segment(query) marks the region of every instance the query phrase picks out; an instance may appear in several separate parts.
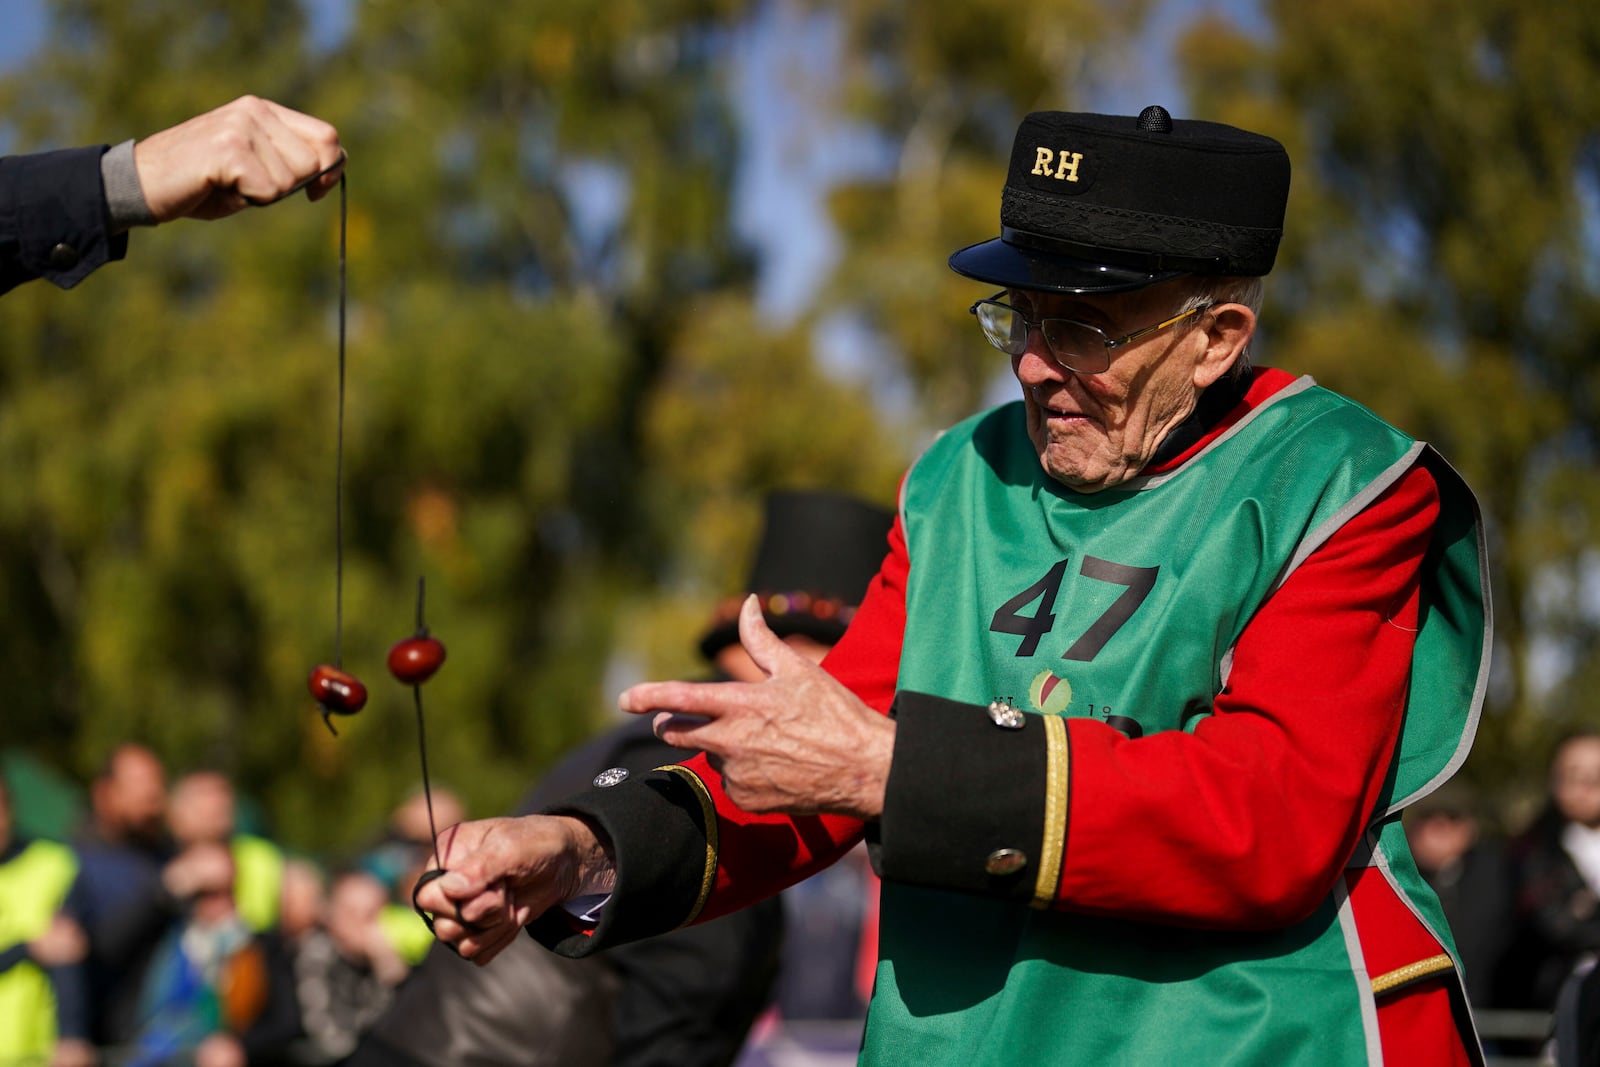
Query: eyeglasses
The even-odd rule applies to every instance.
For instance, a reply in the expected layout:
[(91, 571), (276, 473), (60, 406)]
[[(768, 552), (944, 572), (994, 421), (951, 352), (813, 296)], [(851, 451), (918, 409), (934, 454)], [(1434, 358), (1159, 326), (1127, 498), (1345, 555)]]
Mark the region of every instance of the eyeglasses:
[(1076, 374), (1097, 374), (1108, 370), (1112, 351), (1162, 330), (1214, 306), (1214, 302), (1203, 303), (1157, 323), (1117, 338), (1111, 338), (1101, 329), (1091, 324), (1064, 318), (1028, 319), (1020, 310), (1000, 301), (1003, 291), (989, 298), (977, 301), (969, 308), (989, 341), (994, 347), (1010, 355), (1021, 355), (1025, 351), (1031, 330), (1038, 327), (1053, 358), (1066, 369)]

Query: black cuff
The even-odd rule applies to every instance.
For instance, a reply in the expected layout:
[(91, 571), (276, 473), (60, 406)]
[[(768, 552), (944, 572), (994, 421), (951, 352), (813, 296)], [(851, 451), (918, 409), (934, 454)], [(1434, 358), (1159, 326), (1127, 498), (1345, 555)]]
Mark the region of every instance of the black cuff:
[(984, 706), (956, 702), (921, 693), (901, 692), (896, 697), (897, 734), (879, 830), (881, 839), (877, 857), (884, 879), (1010, 900), (1049, 902), (1058, 883), (1065, 834), (1066, 750), (1064, 722), (1043, 715), (1020, 714), (1020, 726), (1002, 726)]
[(12, 157), (4, 160), (6, 174), (0, 184), (0, 196), (11, 202), (0, 204), (0, 225), (15, 235), (18, 263), (28, 274), (45, 278), (61, 288), (71, 288), (99, 266), (126, 255), (127, 234), (111, 235), (99, 162), (106, 146), (95, 146)]
[(552, 908), (526, 928), (536, 940), (562, 956), (581, 957), (613, 945), (663, 933), (693, 920), (703, 902), (715, 873), (714, 850), (708, 847), (707, 822), (710, 800), (697, 789), (691, 772), (684, 770), (657, 770), (633, 776), (617, 786), (592, 789), (549, 807), (543, 814), (576, 816), (587, 820), (612, 845), (618, 881), (592, 933), (579, 933), (563, 908)]

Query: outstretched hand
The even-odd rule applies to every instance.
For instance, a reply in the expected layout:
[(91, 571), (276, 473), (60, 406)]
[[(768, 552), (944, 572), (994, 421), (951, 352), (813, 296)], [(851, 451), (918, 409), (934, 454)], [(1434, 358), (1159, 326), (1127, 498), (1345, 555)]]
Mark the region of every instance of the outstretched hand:
[(825, 671), (786, 645), (766, 624), (757, 598), (751, 595), (742, 606), (739, 622), (741, 644), (768, 677), (757, 683), (724, 682), (708, 683), (668, 682), (638, 684), (621, 694), (619, 707), (634, 714), (655, 712), (654, 731), (664, 741), (680, 748), (705, 751), (720, 771), (728, 797), (746, 811), (803, 814), (826, 812), (872, 820), (881, 813), (895, 733), (894, 723), (867, 705)]
[(611, 891), (615, 864), (587, 823), (571, 817), (534, 815), (518, 818), (498, 818), (462, 823), (440, 832), (437, 841), (441, 866), (448, 872), (417, 890), (416, 905), (433, 915), (434, 936), (479, 965), (488, 963), (520, 934), (522, 928), (549, 908), (577, 896)]
[(258, 97), (245, 96), (136, 142), (134, 149), (135, 166), (146, 203), (158, 224), (179, 218), (220, 219), (250, 206), (271, 202), (303, 186), (311, 200), (318, 200), (336, 186), (342, 172), (343, 153), (336, 128), (324, 121)]

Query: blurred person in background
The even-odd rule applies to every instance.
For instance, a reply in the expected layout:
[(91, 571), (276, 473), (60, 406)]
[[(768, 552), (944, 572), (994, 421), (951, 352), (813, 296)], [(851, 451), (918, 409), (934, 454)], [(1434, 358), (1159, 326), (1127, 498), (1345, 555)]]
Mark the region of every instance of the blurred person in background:
[(285, 861), (280, 904), (279, 932), (286, 946), (292, 951), (313, 931), (323, 925), (326, 906), (326, 880), (321, 868), (311, 860), (296, 856)]
[(1546, 804), (1527, 830), (1513, 841), (1511, 848), (1515, 894), (1516, 934), (1507, 960), (1503, 994), (1508, 1006), (1551, 1010), (1564, 983), (1578, 965), (1600, 953), (1600, 732), (1586, 729), (1568, 734), (1557, 742), (1550, 761)]
[(127, 1049), (127, 1067), (230, 1067), (280, 1061), (299, 1030), (293, 990), (285, 969), (272, 958), (275, 944), (256, 934), (239, 914), (235, 901), (235, 865), (227, 843), (207, 840), (190, 844), (168, 865), (188, 885), (182, 918), (170, 925), (146, 967), (140, 989), (135, 1033)]
[(1405, 811), (1404, 823), (1406, 837), (1420, 873), (1439, 898), (1462, 960), (1465, 984), (1470, 1004), (1480, 1008), (1497, 1007), (1501, 961), (1510, 943), (1512, 928), (1512, 890), (1510, 869), (1502, 842), (1485, 831), (1472, 790), (1465, 784), (1452, 780)]
[(466, 819), (466, 807), (458, 794), (447, 786), (437, 785), (432, 788), (432, 816), (430, 820), (428, 795), (419, 785), (392, 812), (379, 839), (362, 852), (355, 866), (379, 880), (389, 895), (377, 918), (390, 944), (409, 967), (419, 964), (434, 943), (431, 933), (410, 904), (416, 881), (431, 863), (433, 853), (431, 825), (441, 830)]
[(410, 792), (391, 813), (379, 838), (361, 852), (357, 865), (390, 888), (396, 899), (410, 903), (408, 876), (432, 856), (432, 825), (441, 830), (466, 819), (466, 809), (458, 794), (447, 786), (435, 783), (432, 789), (432, 817), (430, 821), (428, 796), (420, 786)]
[(276, 940), (273, 962), (282, 968), (279, 977), (273, 979), (289, 990), (295, 1018), (296, 1037), (276, 1058), (261, 1058), (260, 1062), (273, 1067), (300, 1067), (321, 1062), (321, 1054), (305, 1032), (298, 972), (299, 955), (327, 927), (327, 879), (321, 864), (302, 856), (290, 856), (285, 859), (278, 923), (275, 929), (262, 934), (263, 940)]
[[(777, 897), (726, 917), (630, 944), (588, 961), (555, 956), (526, 937), (516, 939), (492, 969), (477, 969), (441, 945), (433, 949), (349, 1066), (446, 1067), (619, 1067), (725, 1065), (735, 1061), (755, 1020), (771, 1001), (781, 968), (794, 971), (790, 983), (816, 979), (837, 986), (812, 994), (811, 1003), (854, 1004), (852, 981), (869, 884), (859, 868), (834, 873), (791, 904), (804, 935), (798, 941), (785, 937), (785, 903)], [(765, 497), (763, 530), (743, 590), (761, 595), (768, 624), (791, 648), (814, 662), (821, 660), (842, 635), (886, 550), (892, 512), (846, 494), (822, 491), (779, 491)], [(616, 782), (682, 758), (682, 753), (656, 738), (647, 720), (632, 718), (567, 754), (518, 806), (518, 813), (534, 812), (594, 782)], [(762, 674), (737, 640), (738, 596), (716, 605), (697, 648), (718, 681), (753, 680)]]
[(411, 968), (392, 945), (380, 916), (390, 897), (389, 888), (372, 875), (362, 870), (348, 870), (336, 876), (330, 886), (324, 926), (308, 932), (296, 951), (294, 963), (296, 999), (306, 1040), (299, 1052), (300, 1063), (333, 1064), (352, 1054), (362, 1036), (378, 1021)]
[(181, 218), (222, 219), (253, 204), (267, 204), (303, 186), (311, 200), (320, 199), (338, 184), (344, 155), (335, 129), (324, 121), (257, 97), (245, 96), (141, 140), (0, 158), (0, 293), (41, 276), (63, 289), (73, 287), (100, 266), (126, 256), (130, 228), (157, 225)]
[(89, 936), (89, 955), (86, 962), (89, 1021), (86, 1036), (99, 1047), (119, 1044), (132, 1036), (140, 980), (158, 943), (178, 914), (179, 897), (190, 888), (184, 867), (167, 870), (173, 854), (165, 823), (167, 796), (165, 768), (149, 748), (130, 742), (115, 747), (90, 786), (90, 822), (72, 841), (80, 868), (68, 902), (69, 912)]
[(278, 923), (285, 864), (282, 850), (269, 839), (239, 831), (236, 826), (236, 801), (234, 787), (227, 777), (214, 770), (200, 770), (184, 775), (173, 784), (167, 819), (174, 840), (179, 847), (214, 841), (229, 846), (236, 867), (235, 890), (239, 914), (254, 931), (261, 932), (274, 928)]
[[(49, 1063), (56, 1067), (92, 1064), (97, 1056), (87, 1041), (69, 1034), (82, 1031), (85, 1020), (81, 971), (76, 967), (87, 953), (87, 940), (81, 928), (61, 911), (78, 867), (71, 850), (60, 843), (15, 837), (11, 793), (5, 778), (0, 776), (0, 1065)], [(63, 1037), (62, 1017), (70, 1020)]]

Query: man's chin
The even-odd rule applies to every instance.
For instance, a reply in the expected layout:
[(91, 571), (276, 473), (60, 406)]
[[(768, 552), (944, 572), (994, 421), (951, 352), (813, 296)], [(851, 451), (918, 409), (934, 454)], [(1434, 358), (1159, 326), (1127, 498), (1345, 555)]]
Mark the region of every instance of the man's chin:
[(1131, 478), (1134, 474), (1112, 469), (1102, 466), (1092, 469), (1082, 464), (1059, 461), (1052, 462), (1048, 455), (1041, 457), (1041, 466), (1054, 481), (1075, 492), (1088, 494), (1113, 487)]

